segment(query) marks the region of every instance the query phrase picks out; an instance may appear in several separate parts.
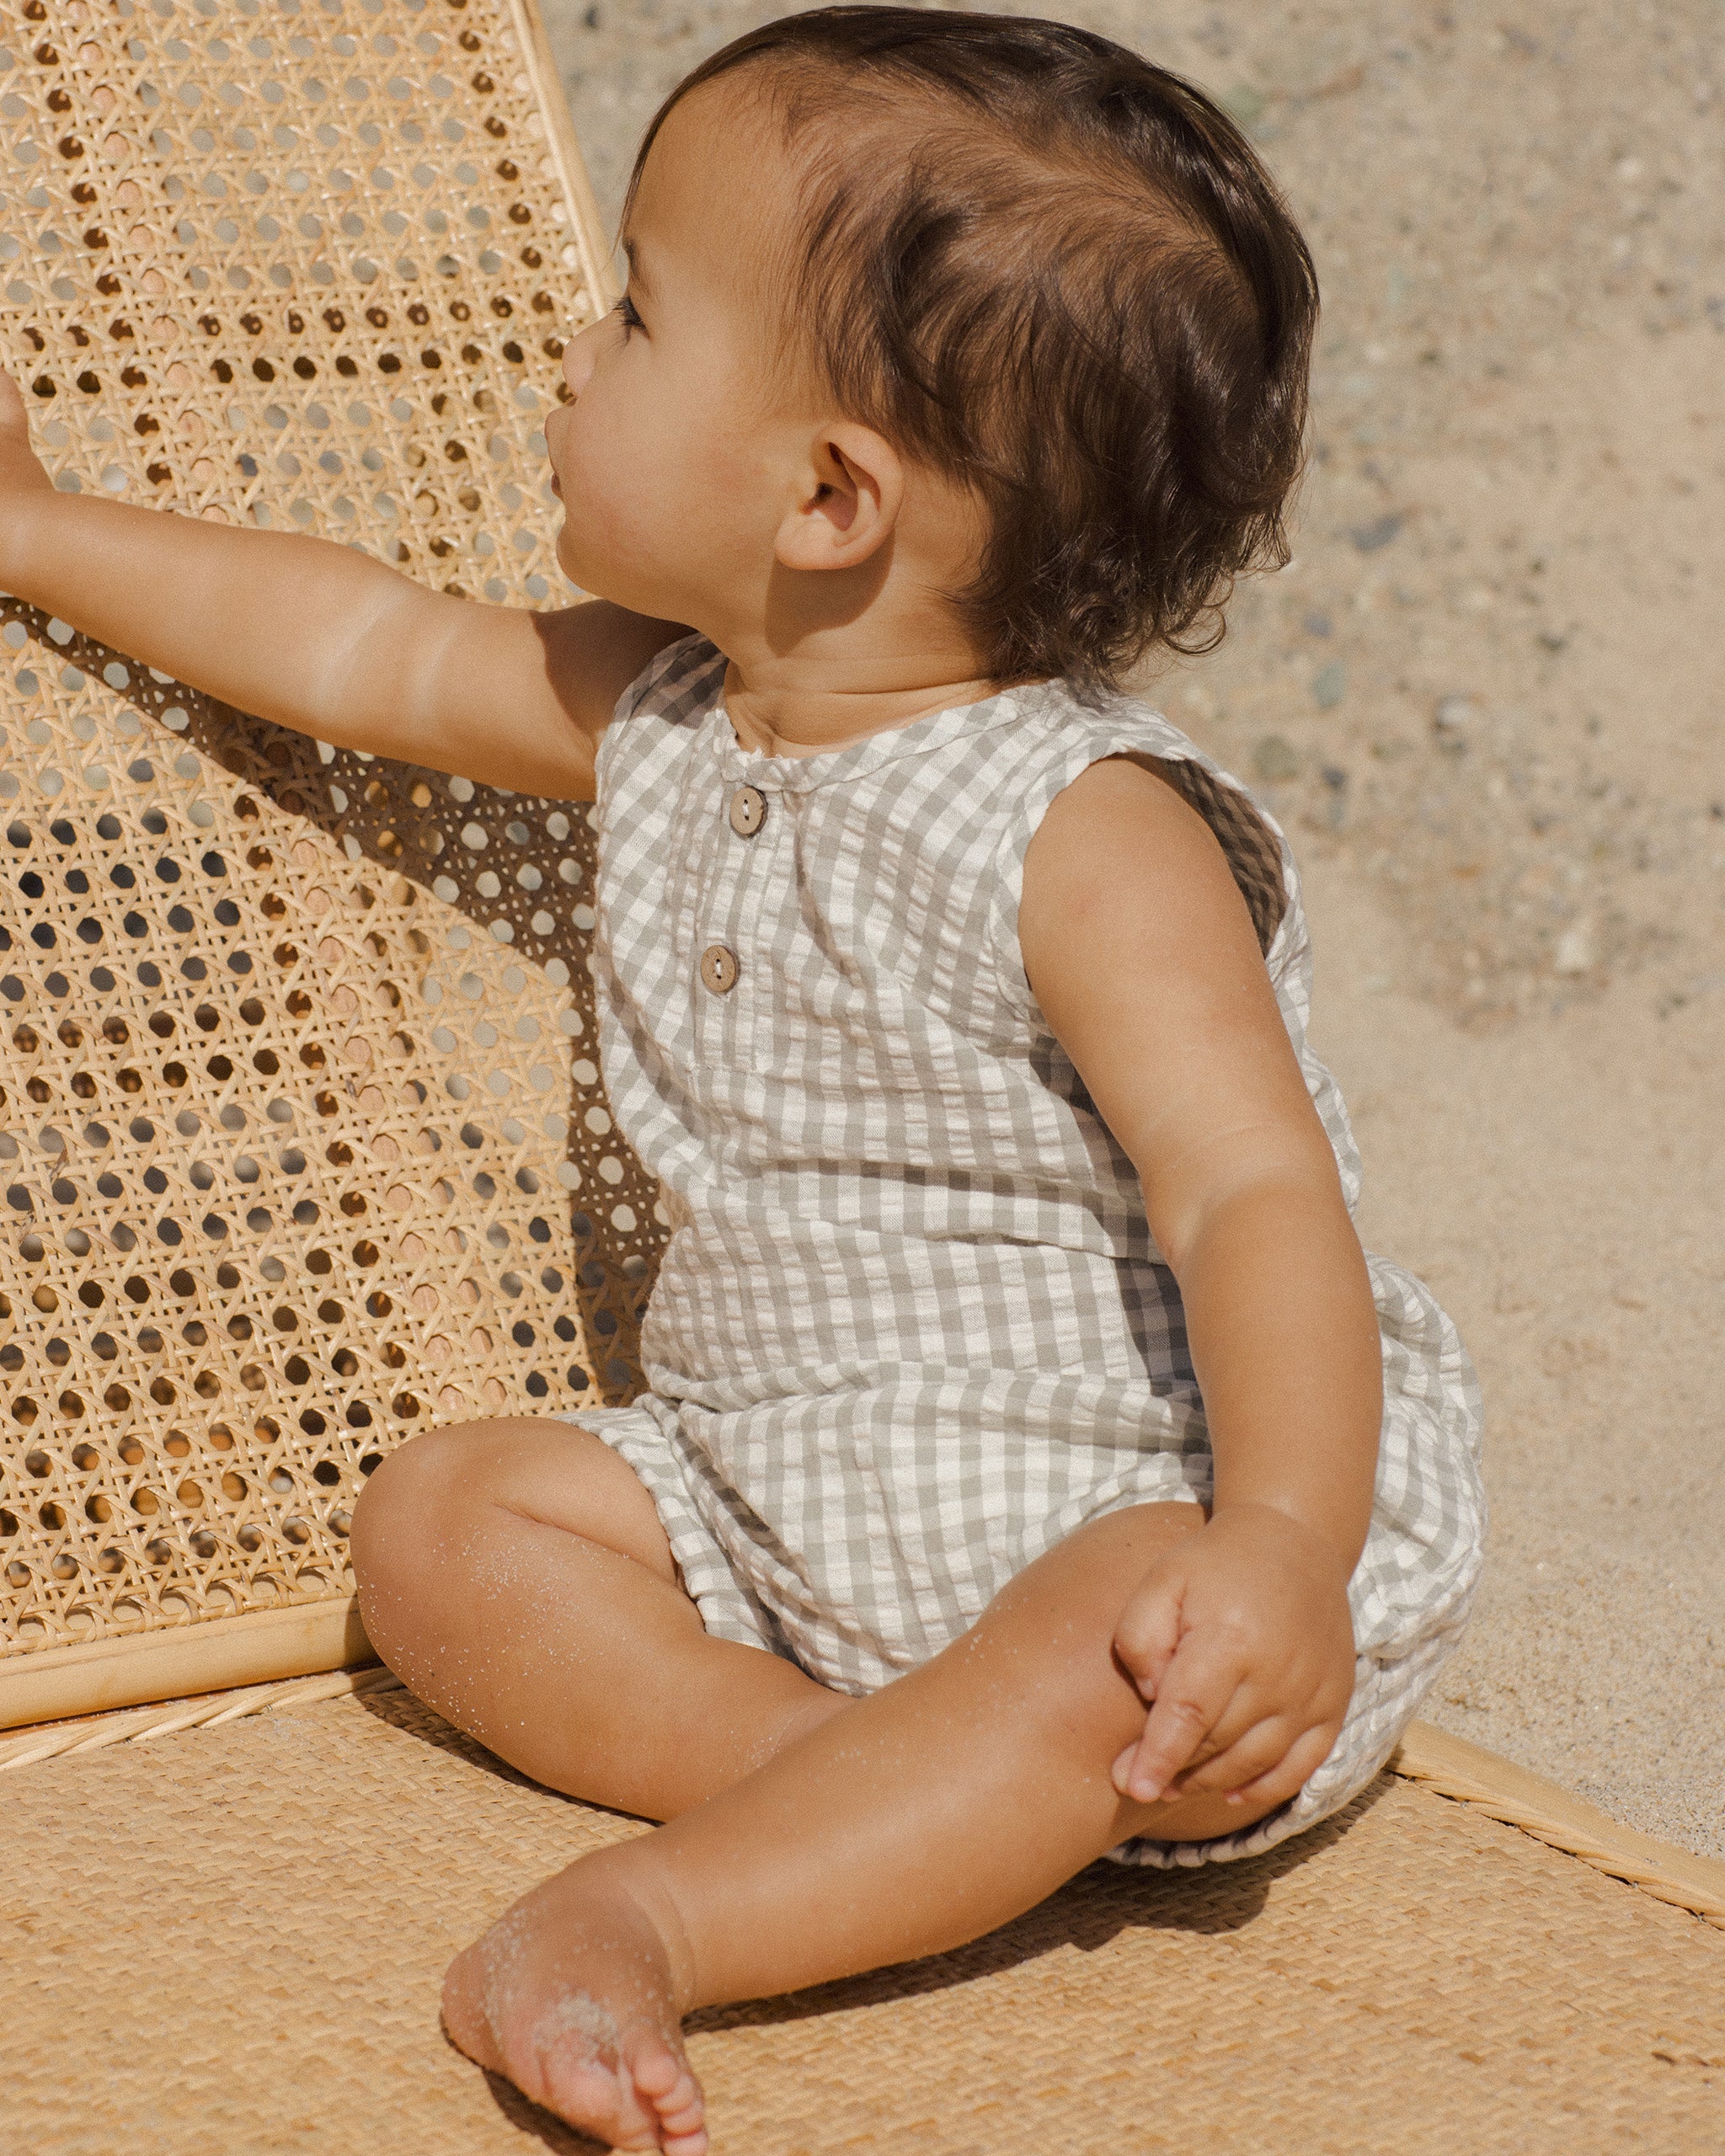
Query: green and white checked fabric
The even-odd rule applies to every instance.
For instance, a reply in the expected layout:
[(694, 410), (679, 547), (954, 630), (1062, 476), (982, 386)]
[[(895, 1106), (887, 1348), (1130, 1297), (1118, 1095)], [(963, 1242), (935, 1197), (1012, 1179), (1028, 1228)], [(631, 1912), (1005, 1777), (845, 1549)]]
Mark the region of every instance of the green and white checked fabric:
[[(629, 1406), (571, 1414), (625, 1457), (654, 1495), (686, 1586), (712, 1633), (784, 1652), (827, 1686), (857, 1694), (920, 1664), (964, 1632), (1010, 1577), (1087, 1520), (1135, 1502), (1210, 1497), (1212, 1464), (1175, 1280), (1152, 1244), (1138, 1181), (1033, 1001), (1017, 949), (1017, 914), (1025, 848), (1049, 803), (1091, 761), (1123, 752), (1156, 760), (1217, 830), (1253, 914), (1280, 1006), (1354, 1203), (1359, 1163), (1338, 1090), (1305, 1043), (1311, 967), (1295, 872), (1274, 823), (1160, 714), (1124, 698), (1092, 707), (1059, 683), (1012, 690), (804, 760), (744, 751), (723, 706), (724, 659), (693, 638), (665, 652), (622, 700), (599, 754), (596, 973), (602, 1065), (617, 1123), (654, 1177), (673, 1230), (641, 1333), (648, 1391)], [(1478, 1390), (1455, 1330), (1420, 1282), (1374, 1257), (1386, 1396), (1375, 1520), (1351, 1591), (1359, 1663), (1351, 1716), (1330, 1758), (1284, 1811), (1226, 1842), (1116, 1853), (1155, 1864), (1248, 1854), (1339, 1807), (1376, 1771), (1462, 1629), (1478, 1575), (1483, 1527)]]

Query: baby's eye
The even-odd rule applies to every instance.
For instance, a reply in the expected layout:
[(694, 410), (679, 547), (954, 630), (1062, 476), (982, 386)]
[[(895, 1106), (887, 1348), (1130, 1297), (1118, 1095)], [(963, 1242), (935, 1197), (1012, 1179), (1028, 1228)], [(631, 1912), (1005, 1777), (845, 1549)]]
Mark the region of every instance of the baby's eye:
[(632, 302), (626, 293), (617, 303), (612, 311), (623, 324), (626, 339), (630, 331), (644, 327)]

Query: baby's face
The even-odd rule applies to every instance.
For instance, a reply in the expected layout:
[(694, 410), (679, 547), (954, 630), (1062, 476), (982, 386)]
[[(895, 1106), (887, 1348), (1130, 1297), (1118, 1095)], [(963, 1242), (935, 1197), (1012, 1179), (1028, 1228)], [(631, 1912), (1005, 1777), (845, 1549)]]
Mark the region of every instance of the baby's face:
[(775, 127), (748, 93), (721, 83), (694, 93), (675, 109), (652, 147), (624, 237), (632, 274), (622, 307), (569, 341), (563, 367), (574, 402), (553, 411), (544, 431), (566, 515), (557, 548), (560, 565), (581, 589), (641, 612), (711, 630), (764, 590), (786, 499), (787, 451), (795, 440), (798, 389), (772, 334), (767, 271), (772, 237), (785, 230), (793, 182)]

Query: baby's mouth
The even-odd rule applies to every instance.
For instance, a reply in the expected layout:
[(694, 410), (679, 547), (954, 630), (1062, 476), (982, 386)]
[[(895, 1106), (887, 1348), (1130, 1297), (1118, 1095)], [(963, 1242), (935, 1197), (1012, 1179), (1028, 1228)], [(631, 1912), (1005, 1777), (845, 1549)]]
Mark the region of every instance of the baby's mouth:
[(557, 474), (553, 472), (551, 481), (551, 487), (553, 493), (561, 498), (562, 491), (560, 481)]

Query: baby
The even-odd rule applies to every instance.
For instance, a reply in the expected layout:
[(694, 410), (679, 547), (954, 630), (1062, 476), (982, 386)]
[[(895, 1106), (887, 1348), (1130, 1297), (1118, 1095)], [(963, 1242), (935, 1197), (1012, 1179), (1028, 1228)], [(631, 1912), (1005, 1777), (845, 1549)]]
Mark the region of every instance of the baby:
[(417, 1694), (519, 1769), (562, 1791), (669, 1824), (584, 1859), (526, 1894), (450, 1969), (443, 2012), (456, 2043), (569, 2121), (618, 2146), (702, 2156), (703, 2104), (679, 2035), (686, 2012), (947, 1950), (1016, 1916), (1100, 1855), (1167, 1867), (1248, 1856), (1336, 1812), (1373, 1778), (1461, 1634), (1480, 1566), (1477, 1396), (1455, 1331), (1418, 1281), (1360, 1249), (1350, 1219), (1359, 1166), (1337, 1089), (1305, 1043), (1309, 960), (1297, 881), (1274, 824), (1167, 721), (1116, 685), (1150, 651), (1204, 648), (1236, 573), (1284, 558), (1282, 512), (1300, 467), (1316, 281), (1289, 212), (1238, 131), (1195, 89), (1102, 39), (1046, 22), (920, 10), (839, 7), (770, 24), (697, 69), (649, 129), (624, 220), (628, 296), (566, 348), (568, 398), (547, 424), (566, 573), (595, 600), (537, 616), (434, 594), (342, 547), (56, 494), (29, 451), (16, 389), (0, 389), (1, 581), (142, 660), (291, 728), (537, 796), (598, 801), (596, 976), (609, 1097), (674, 1225), (641, 1340), (649, 1390), (628, 1406), (439, 1429), (386, 1459), (357, 1509), (352, 1544), (370, 1637)]

